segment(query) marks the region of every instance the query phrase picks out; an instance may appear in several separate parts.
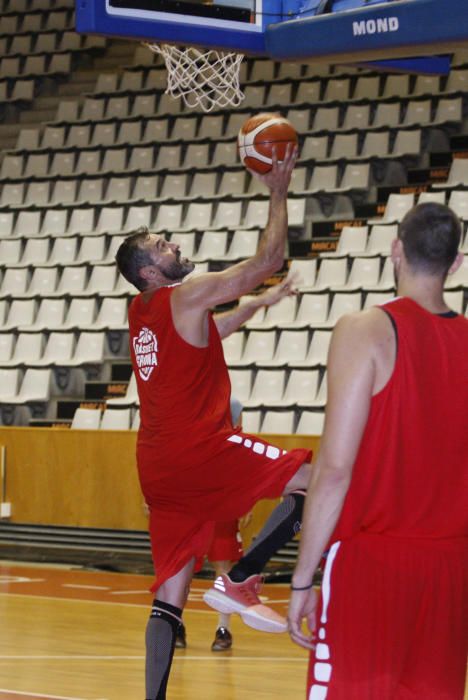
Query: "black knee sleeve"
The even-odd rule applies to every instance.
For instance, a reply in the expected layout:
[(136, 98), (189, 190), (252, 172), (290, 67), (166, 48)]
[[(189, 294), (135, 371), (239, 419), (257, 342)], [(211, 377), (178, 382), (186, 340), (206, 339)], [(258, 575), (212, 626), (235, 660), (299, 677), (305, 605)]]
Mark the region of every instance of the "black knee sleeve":
[(288, 542), (300, 531), (305, 497), (305, 491), (295, 491), (285, 497), (272, 513), (261, 531), (247, 552), (231, 570), (229, 574), (232, 581), (239, 582), (254, 574), (260, 573), (266, 564), (277, 551)]
[(175, 646), (176, 632), (182, 621), (182, 610), (165, 602), (154, 599), (152, 609), (146, 630), (146, 700), (166, 700), (166, 690)]

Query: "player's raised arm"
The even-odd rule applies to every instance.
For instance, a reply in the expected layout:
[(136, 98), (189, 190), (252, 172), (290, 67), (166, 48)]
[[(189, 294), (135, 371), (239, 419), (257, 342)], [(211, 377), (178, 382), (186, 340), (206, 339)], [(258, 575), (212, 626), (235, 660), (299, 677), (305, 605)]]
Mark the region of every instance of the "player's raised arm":
[(288, 227), (287, 208), (287, 194), (292, 171), (296, 161), (297, 148), (289, 147), (284, 160), (280, 162), (273, 155), (273, 167), (268, 173), (261, 175), (255, 174), (270, 190), (270, 205), (268, 221), (258, 247), (257, 253), (251, 258), (218, 273), (210, 273), (196, 276), (188, 280), (176, 290), (173, 296), (173, 310), (182, 305), (184, 309), (207, 310), (219, 304), (234, 300), (250, 291), (283, 266)]

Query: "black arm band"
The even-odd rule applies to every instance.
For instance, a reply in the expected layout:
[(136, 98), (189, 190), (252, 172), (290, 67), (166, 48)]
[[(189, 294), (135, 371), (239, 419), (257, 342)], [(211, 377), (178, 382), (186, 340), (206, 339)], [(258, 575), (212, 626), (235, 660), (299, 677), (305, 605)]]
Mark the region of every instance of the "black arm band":
[(313, 581), (311, 584), (306, 586), (300, 587), (296, 587), (292, 584), (290, 585), (290, 589), (293, 591), (301, 591), (308, 590), (312, 588), (314, 584), (313, 585)]

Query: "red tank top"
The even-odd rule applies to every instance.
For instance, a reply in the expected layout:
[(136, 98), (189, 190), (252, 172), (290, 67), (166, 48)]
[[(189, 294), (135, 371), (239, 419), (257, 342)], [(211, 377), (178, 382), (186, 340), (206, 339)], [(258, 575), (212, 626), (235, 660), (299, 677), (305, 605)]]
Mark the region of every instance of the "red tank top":
[(343, 540), (359, 532), (364, 532), (401, 537), (447, 538), (467, 536), (468, 530), (468, 320), (460, 316), (442, 316), (429, 313), (409, 298), (399, 298), (380, 307), (392, 318), (397, 338), (397, 356), (393, 373), (387, 385), (372, 399), (369, 417), (354, 467), (352, 481), (333, 540)]
[(139, 294), (133, 301), (129, 310), (130, 341), (132, 364), (136, 376), (140, 403), (140, 425), (137, 444), (138, 465), (140, 470), (152, 470), (152, 477), (161, 478), (174, 475), (175, 469), (188, 469), (212, 456), (216, 447), (234, 432), (230, 417), (230, 381), (220, 338), (211, 313), (209, 319), (209, 343), (207, 347), (195, 347), (184, 340), (175, 329), (171, 312), (170, 297), (174, 290), (174, 286), (161, 288), (145, 303)]

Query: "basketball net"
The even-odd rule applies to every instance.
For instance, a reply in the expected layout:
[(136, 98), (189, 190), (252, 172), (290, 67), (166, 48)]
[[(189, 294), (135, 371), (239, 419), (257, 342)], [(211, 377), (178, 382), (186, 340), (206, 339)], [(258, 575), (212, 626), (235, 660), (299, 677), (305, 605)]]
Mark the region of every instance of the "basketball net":
[(159, 45), (147, 43), (146, 46), (153, 52), (161, 55), (164, 59), (168, 74), (168, 80), (166, 93), (175, 98), (180, 96), (189, 108), (199, 107), (206, 112), (231, 106), (239, 106), (244, 98), (244, 94), (240, 88), (239, 73), (244, 54), (226, 53), (214, 50), (202, 51), (194, 47), (180, 48), (174, 45), (163, 44)]

